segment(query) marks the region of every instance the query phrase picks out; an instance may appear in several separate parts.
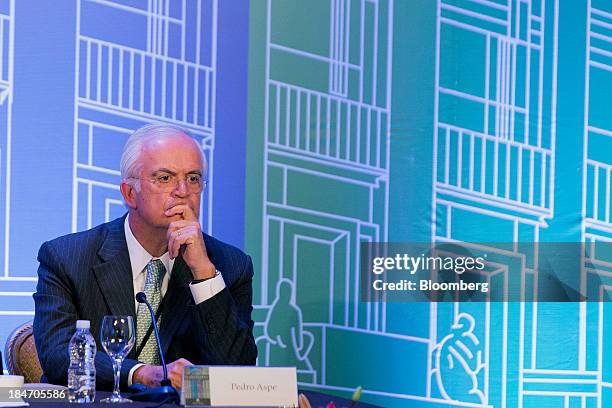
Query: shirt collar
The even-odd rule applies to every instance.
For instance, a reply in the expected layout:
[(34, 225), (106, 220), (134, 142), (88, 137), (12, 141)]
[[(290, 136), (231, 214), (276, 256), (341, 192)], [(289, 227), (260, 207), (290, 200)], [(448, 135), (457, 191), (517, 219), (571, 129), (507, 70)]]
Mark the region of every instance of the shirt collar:
[(165, 266), (167, 275), (169, 278), (175, 261), (169, 257), (169, 253), (165, 252), (161, 257), (157, 258), (147, 252), (133, 234), (128, 221), (129, 215), (125, 218), (124, 227), (125, 234), (133, 277), (135, 279), (139, 274), (143, 273), (146, 266), (152, 259), (160, 259)]

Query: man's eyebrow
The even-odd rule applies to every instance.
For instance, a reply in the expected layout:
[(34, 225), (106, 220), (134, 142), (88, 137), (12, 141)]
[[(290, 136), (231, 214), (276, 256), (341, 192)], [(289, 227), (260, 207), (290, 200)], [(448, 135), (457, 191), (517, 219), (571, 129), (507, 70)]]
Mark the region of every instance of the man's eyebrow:
[(178, 174), (169, 169), (165, 168), (160, 168), (155, 170), (154, 169), (153, 174), (161, 173), (159, 172), (167, 173), (171, 175), (175, 175)]
[[(162, 173), (166, 173), (175, 176), (177, 175), (177, 173), (169, 169), (165, 168), (160, 168), (154, 171), (153, 170), (153, 174)], [(202, 171), (198, 169), (197, 169), (187, 172), (187, 174), (197, 174), (201, 176), (202, 175)]]

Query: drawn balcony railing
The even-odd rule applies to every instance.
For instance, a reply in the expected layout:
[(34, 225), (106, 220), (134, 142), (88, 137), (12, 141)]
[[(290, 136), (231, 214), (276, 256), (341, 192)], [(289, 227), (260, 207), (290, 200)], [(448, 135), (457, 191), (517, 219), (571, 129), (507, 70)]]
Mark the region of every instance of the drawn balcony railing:
[(611, 191), (611, 181), (612, 165), (592, 160), (587, 160), (587, 186), (585, 216), (589, 221), (602, 222), (607, 224), (611, 224), (611, 205), (610, 201)]
[(515, 207), (519, 206), (540, 213), (548, 213), (551, 208), (551, 198), (550, 193), (553, 164), (551, 150), (510, 140), (506, 140), (441, 123), (438, 128), (436, 147), (437, 167), (437, 186), (459, 195), (465, 195), (477, 200), (492, 200)]
[(83, 101), (131, 113), (156, 117), (161, 119), (180, 122), (211, 131), (214, 127), (214, 120), (215, 73), (210, 67), (204, 66), (127, 47), (92, 38), (80, 36), (79, 98)]
[(270, 79), (269, 84), (268, 124), (268, 141), (269, 145), (324, 159), (330, 159), (379, 171), (387, 168), (388, 110), (378, 107), (276, 81)]
[(588, 43), (589, 47), (589, 63), (593, 65), (608, 71), (612, 71), (612, 23), (612, 13), (607, 12), (594, 7), (590, 9), (589, 22)]
[(10, 30), (11, 18), (6, 15), (0, 14), (0, 87), (3, 85), (8, 86), (10, 80), (9, 75), (9, 68), (11, 63), (10, 58)]

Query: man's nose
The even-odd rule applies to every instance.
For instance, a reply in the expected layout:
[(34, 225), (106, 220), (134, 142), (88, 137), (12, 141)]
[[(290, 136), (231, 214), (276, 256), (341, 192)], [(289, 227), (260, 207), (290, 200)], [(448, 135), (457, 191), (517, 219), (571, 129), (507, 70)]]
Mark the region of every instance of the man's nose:
[(176, 196), (183, 197), (187, 196), (189, 194), (189, 190), (187, 185), (187, 181), (182, 179), (178, 179), (177, 183), (173, 192)]

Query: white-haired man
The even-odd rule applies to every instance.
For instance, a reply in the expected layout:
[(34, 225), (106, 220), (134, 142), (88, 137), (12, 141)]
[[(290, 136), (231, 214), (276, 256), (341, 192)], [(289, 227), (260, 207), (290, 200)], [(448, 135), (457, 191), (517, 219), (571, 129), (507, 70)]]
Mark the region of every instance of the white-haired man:
[[(37, 291), (34, 295), (35, 305), (34, 334), (45, 381), (66, 385), (68, 362), (67, 346), (78, 319), (90, 320), (92, 332), (100, 350), (99, 335), (102, 317), (109, 314), (136, 316), (136, 345), (123, 363), (120, 384), (124, 388), (136, 382), (156, 387), (162, 378), (162, 370), (154, 336), (151, 332), (151, 319), (145, 306), (135, 301), (135, 294), (143, 290), (156, 310), (165, 359), (169, 362), (169, 376), (174, 386), (180, 387), (182, 367), (187, 364), (255, 364), (257, 352), (252, 333), (252, 283), (253, 269), (251, 259), (239, 250), (202, 233), (198, 219), (201, 195), (205, 185), (206, 162), (199, 146), (184, 130), (175, 126), (161, 124), (144, 126), (133, 133), (126, 143), (121, 160), (121, 192), (129, 211), (126, 216), (86, 231), (61, 237), (43, 244), (38, 255), (39, 262)], [(96, 355), (97, 385), (98, 389), (112, 389), (114, 376), (111, 361), (103, 352)]]

